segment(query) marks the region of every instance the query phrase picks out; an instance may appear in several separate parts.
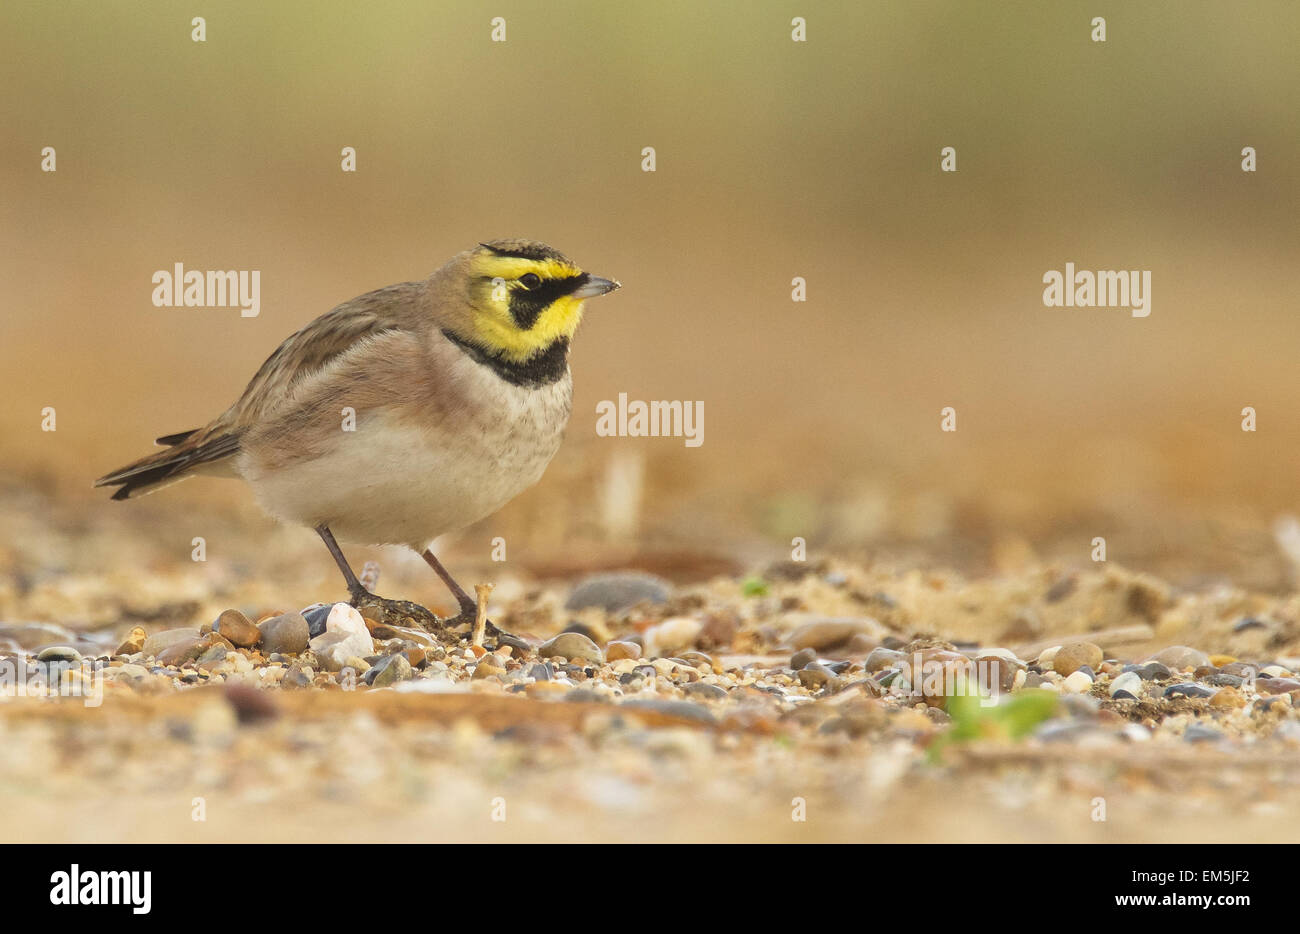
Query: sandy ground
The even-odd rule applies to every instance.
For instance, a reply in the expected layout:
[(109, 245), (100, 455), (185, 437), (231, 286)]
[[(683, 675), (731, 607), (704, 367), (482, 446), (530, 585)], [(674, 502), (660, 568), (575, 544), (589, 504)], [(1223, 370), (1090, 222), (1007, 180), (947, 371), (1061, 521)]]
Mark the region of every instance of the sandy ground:
[[(342, 597), (327, 558), (305, 533), (279, 530), (239, 513), (201, 519), (212, 541), (241, 541), (234, 553), (200, 564), (158, 544), (166, 511), (80, 510), (17, 484), (6, 492), (0, 634), (3, 662), (50, 675), (50, 659), (79, 657), (67, 678), (102, 677), (102, 704), (71, 696), (6, 696), (0, 703), (0, 823), (5, 841), (468, 840), (1137, 841), (1292, 840), (1299, 829), (1300, 722), (1291, 700), (1300, 697), (1300, 596), (1220, 587), (1183, 587), (1109, 563), (1070, 566), (1032, 560), (1000, 575), (850, 558), (745, 563), (698, 580), (654, 579), (659, 590), (630, 607), (565, 607), (577, 594), (628, 585), (625, 577), (593, 581), (578, 552), (562, 572), (476, 565), (465, 546), (450, 549), (480, 580), (495, 572), (492, 618), (531, 646), (493, 651), (367, 622), (367, 656), (329, 660), (316, 637), (297, 654), (239, 647), (210, 629), (225, 610), (261, 623)], [(1004, 699), (1051, 692), (1054, 706), (1020, 736), (982, 719), (964, 739), (949, 698), (893, 692), (914, 650), (961, 663), (1001, 650), (1018, 682)], [(380, 552), (380, 592), (438, 603), (436, 589), (396, 552)], [(1110, 695), (1126, 668), (1179, 645), (1190, 662), (1142, 680), (1135, 697)], [(1067, 681), (1055, 656), (1077, 642), (1097, 646), (1087, 681)], [(568, 657), (544, 642), (567, 628), (600, 657)], [(366, 684), (366, 669), (397, 665), (407, 661), (385, 686)], [(1258, 680), (1232, 680), (1244, 665), (1259, 669)]]

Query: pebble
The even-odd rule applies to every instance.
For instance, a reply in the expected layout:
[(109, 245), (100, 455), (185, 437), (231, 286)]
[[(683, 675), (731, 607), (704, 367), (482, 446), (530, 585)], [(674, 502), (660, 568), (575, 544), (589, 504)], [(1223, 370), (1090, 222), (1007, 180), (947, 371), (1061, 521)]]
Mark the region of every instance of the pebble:
[(71, 646), (61, 645), (45, 647), (36, 656), (37, 662), (75, 662), (80, 661), (82, 657), (81, 653)]
[(720, 674), (722, 670), (709, 655), (698, 651), (689, 651), (681, 653), (678, 657), (682, 660), (698, 669), (702, 668), (713, 673)]
[(1219, 730), (1200, 724), (1190, 724), (1186, 729), (1183, 735), (1184, 740), (1190, 742), (1215, 742), (1225, 739), (1224, 734)]
[[(497, 656), (489, 653), (477, 662), (472, 675), (472, 680), (481, 680), (498, 675), (503, 676), (507, 674), (504, 662)], [(578, 635), (569, 633), (565, 635)]]
[(209, 669), (219, 662), (225, 659), (229, 652), (225, 645), (219, 644), (208, 647), (197, 659), (195, 664), (199, 667)]
[(200, 657), (209, 647), (205, 641), (196, 638), (192, 639), (174, 642), (157, 654), (156, 659), (160, 664), (172, 667), (179, 667)]
[(976, 673), (980, 686), (987, 692), (992, 693), (995, 689), (999, 692), (1010, 692), (1014, 687), (1017, 676), (1023, 667), (1003, 656), (986, 654), (975, 658)]
[(1149, 662), (1134, 669), (1143, 681), (1155, 681), (1164, 680), (1172, 676), (1173, 672), (1165, 664), (1158, 662)]
[(1256, 680), (1256, 690), (1261, 694), (1273, 695), (1289, 693), (1300, 689), (1300, 681), (1292, 679), (1271, 677), (1264, 677)]
[(1171, 669), (1178, 670), (1194, 669), (1209, 664), (1209, 657), (1205, 652), (1186, 646), (1176, 645), (1165, 648), (1154, 654), (1150, 660), (1159, 662)]
[(1083, 694), (1090, 690), (1093, 684), (1093, 679), (1087, 674), (1082, 671), (1076, 670), (1067, 676), (1064, 681), (1064, 689), (1075, 694)]
[(638, 659), (642, 657), (640, 644), (628, 641), (611, 641), (606, 645), (605, 656), (609, 662), (626, 659)]
[(130, 655), (142, 652), (147, 638), (147, 634), (143, 627), (137, 626), (132, 628), (113, 655), (119, 656)]
[(237, 682), (230, 682), (224, 689), (225, 699), (233, 709), (240, 724), (247, 725), (271, 720), (279, 715), (278, 706), (270, 692)]
[(727, 698), (727, 691), (719, 686), (702, 682), (695, 682), (684, 685), (683, 690), (688, 696), (705, 698), (711, 700), (722, 700)]
[(871, 673), (896, 666), (902, 663), (905, 657), (903, 652), (882, 647), (878, 647), (870, 652), (864, 662), (864, 667), (867, 672)]
[(697, 721), (702, 723), (713, 724), (717, 721), (709, 709), (695, 702), (657, 699), (636, 698), (622, 701), (619, 705), (620, 709), (643, 710)]
[(598, 607), (610, 613), (619, 613), (639, 603), (662, 604), (668, 600), (673, 590), (672, 583), (654, 575), (641, 572), (614, 572), (593, 575), (584, 579), (575, 586), (564, 605), (567, 610), (575, 611), (591, 607)]
[(412, 666), (404, 654), (399, 653), (386, 657), (366, 672), (365, 680), (372, 686), (377, 688), (389, 686), (408, 679), (412, 676)]
[(1233, 675), (1219, 672), (1204, 679), (1207, 684), (1218, 687), (1225, 687), (1240, 688), (1244, 682), (1243, 678)]
[(525, 686), (525, 694), (529, 696), (549, 697), (567, 695), (572, 691), (573, 685), (568, 683), (553, 681), (538, 681)]
[(587, 636), (574, 632), (563, 632), (538, 647), (537, 652), (539, 658), (561, 657), (571, 660), (585, 660), (599, 664), (604, 662), (604, 657), (599, 647)]
[(262, 639), (262, 651), (267, 654), (279, 653), (287, 655), (297, 655), (307, 650), (311, 636), (310, 625), (302, 613), (292, 612), (270, 618), (258, 624)]
[(1210, 697), (1215, 693), (1214, 689), (1190, 682), (1175, 683), (1167, 687), (1164, 692), (1165, 697), (1183, 696), (1201, 698)]
[(1103, 662), (1103, 653), (1100, 647), (1092, 643), (1086, 642), (1073, 642), (1061, 646), (1052, 658), (1052, 668), (1058, 673), (1064, 676), (1072, 675), (1081, 667), (1087, 667), (1093, 671)]
[(229, 609), (221, 613), (213, 625), (213, 631), (217, 632), (236, 646), (244, 648), (250, 648), (262, 641), (262, 632), (241, 611), (234, 609)]
[(1246, 707), (1247, 701), (1245, 697), (1233, 687), (1223, 687), (1210, 698), (1209, 703), (1211, 707), (1232, 709)]
[(1061, 709), (1072, 716), (1092, 719), (1096, 717), (1100, 705), (1098, 700), (1084, 693), (1067, 693), (1062, 696), (1060, 704)]
[(652, 658), (671, 655), (694, 645), (703, 628), (703, 622), (690, 617), (672, 617), (646, 630), (643, 634), (643, 643), (646, 656)]
[(823, 689), (832, 690), (839, 685), (839, 680), (833, 672), (825, 666), (818, 663), (813, 663), (798, 671), (797, 676), (801, 684), (811, 689)]
[(179, 643), (196, 642), (199, 638), (199, 631), (195, 628), (179, 628), (157, 632), (147, 638), (143, 644), (141, 650), (147, 656), (157, 657), (170, 646)]
[(315, 638), (325, 632), (328, 618), (333, 608), (333, 604), (315, 604), (302, 610), (301, 614), (308, 623), (309, 627), (309, 638)]
[(869, 617), (827, 617), (812, 620), (804, 623), (792, 631), (788, 639), (790, 646), (796, 650), (807, 648), (818, 650), (829, 649), (848, 642), (856, 635), (864, 633), (878, 639), (884, 636), (884, 629), (878, 621)]
[(345, 603), (338, 603), (333, 605), (326, 619), (325, 631), (310, 640), (310, 647), (326, 670), (338, 671), (347, 665), (349, 659), (353, 657), (363, 657), (374, 654), (374, 643), (364, 620), (356, 609)]
[(796, 652), (791, 656), (790, 667), (797, 671), (818, 660), (817, 652), (813, 649), (809, 648), (804, 648)]
[(1086, 735), (1095, 732), (1097, 728), (1095, 724), (1086, 720), (1074, 719), (1070, 720), (1051, 720), (1038, 727), (1033, 733), (1036, 737), (1045, 742), (1074, 742)]
[(1110, 696), (1114, 699), (1120, 692), (1126, 692), (1134, 699), (1142, 693), (1142, 679), (1135, 671), (1129, 671), (1121, 674), (1111, 682), (1108, 689)]
[(1220, 676), (1224, 675), (1235, 676), (1242, 679), (1258, 677), (1259, 671), (1258, 666), (1238, 661), (1222, 666), (1221, 667)]

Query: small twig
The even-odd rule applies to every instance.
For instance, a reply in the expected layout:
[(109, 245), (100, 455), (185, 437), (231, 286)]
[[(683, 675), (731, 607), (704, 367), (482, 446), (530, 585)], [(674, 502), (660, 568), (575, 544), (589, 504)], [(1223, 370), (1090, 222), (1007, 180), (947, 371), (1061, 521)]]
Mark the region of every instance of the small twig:
[(493, 584), (476, 584), (475, 588), (477, 600), (477, 606), (476, 617), (472, 640), (472, 644), (476, 646), (482, 646), (485, 633), (487, 618), (487, 606), (489, 597), (493, 589)]

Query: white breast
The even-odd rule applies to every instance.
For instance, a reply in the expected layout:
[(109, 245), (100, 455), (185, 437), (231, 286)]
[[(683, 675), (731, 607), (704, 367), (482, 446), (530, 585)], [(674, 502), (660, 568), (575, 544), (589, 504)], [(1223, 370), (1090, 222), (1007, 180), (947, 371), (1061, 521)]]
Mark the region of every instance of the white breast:
[(263, 507), (280, 518), (310, 526), (326, 524), (340, 540), (363, 544), (403, 544), (422, 550), (437, 536), (463, 528), (491, 514), (538, 480), (557, 451), (570, 414), (572, 385), (569, 377), (539, 389), (525, 389), (506, 383), (486, 368), (473, 365), (476, 404), (456, 419), (423, 425), (406, 412), (384, 409), (358, 414), (356, 432), (338, 432), (337, 439), (321, 455), (264, 473), (246, 461), (241, 469)]

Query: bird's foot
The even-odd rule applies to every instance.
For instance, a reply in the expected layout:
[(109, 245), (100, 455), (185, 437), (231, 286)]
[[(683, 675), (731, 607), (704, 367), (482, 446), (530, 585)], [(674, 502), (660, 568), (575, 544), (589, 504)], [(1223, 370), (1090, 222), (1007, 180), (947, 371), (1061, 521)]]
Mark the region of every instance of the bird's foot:
[(386, 599), (364, 590), (356, 590), (351, 595), (351, 605), (370, 619), (386, 625), (420, 629), (433, 633), (440, 633), (446, 627), (430, 610), (411, 601)]

